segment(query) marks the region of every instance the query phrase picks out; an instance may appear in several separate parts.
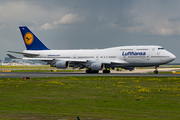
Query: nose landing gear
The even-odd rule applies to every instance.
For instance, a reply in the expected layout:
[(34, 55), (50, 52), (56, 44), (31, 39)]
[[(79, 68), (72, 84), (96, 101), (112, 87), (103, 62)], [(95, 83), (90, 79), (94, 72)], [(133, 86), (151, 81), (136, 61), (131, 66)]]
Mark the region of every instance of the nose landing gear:
[(155, 66), (154, 74), (158, 74), (158, 70), (156, 69), (160, 66)]

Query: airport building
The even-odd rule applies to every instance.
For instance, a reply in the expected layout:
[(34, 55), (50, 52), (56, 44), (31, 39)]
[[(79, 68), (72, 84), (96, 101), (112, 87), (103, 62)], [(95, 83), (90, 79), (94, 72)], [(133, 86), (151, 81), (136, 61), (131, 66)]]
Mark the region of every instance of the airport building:
[(10, 65), (14, 66), (27, 65), (46, 65), (47, 63), (42, 61), (34, 60), (29, 60), (15, 59), (17, 60), (13, 59), (14, 60), (10, 59), (12, 58), (6, 57), (5, 56), (4, 61), (0, 60), (0, 64), (3, 65)]

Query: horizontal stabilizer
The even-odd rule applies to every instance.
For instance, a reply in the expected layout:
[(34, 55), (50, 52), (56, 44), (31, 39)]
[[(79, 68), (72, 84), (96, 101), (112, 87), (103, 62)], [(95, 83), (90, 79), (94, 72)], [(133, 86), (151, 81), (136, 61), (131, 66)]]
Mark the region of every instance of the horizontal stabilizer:
[(22, 54), (28, 56), (39, 56), (39, 54), (29, 53), (22, 52), (10, 51), (6, 51), (9, 52), (13, 53)]

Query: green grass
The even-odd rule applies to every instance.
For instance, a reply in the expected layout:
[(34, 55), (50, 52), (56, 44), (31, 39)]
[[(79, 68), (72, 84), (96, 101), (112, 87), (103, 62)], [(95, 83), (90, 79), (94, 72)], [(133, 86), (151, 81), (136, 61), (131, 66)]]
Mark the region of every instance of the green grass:
[[(0, 64), (0, 69), (54, 69), (57, 67), (50, 67), (50, 65), (41, 65), (37, 66), (29, 65), (15, 66), (11, 65), (13, 66), (9, 66), (5, 65), (7, 66), (1, 65)], [(180, 65), (160, 65), (160, 68), (180, 68)], [(150, 69), (150, 68), (154, 69), (154, 65), (153, 67), (136, 67), (136, 69)]]
[(55, 69), (57, 73), (58, 72), (79, 72), (83, 70), (74, 70), (70, 68), (71, 69), (67, 69), (63, 70), (62, 69), (60, 70), (56, 70), (56, 68), (55, 67), (51, 67), (48, 65), (43, 65), (39, 66), (0, 66), (0, 72), (5, 69), (6, 70), (11, 70), (11, 72), (52, 72), (50, 71)]
[[(180, 68), (180, 65), (160, 65), (159, 69), (160, 68)], [(136, 69), (154, 69), (156, 67), (153, 66), (151, 67), (136, 67)]]
[(24, 80), (21, 78), (9, 78), (11, 79), (1, 78), (0, 81), (0, 119), (48, 119), (62, 119), (77, 120), (76, 116), (80, 116), (81, 120), (94, 119), (130, 119), (134, 120), (149, 119), (180, 119), (180, 78), (178, 77), (109, 77), (69, 77), (47, 78), (35, 78)]
[(56, 67), (51, 67), (48, 65), (32, 66), (28, 66), (30, 65), (24, 66), (26, 65), (20, 66), (5, 66), (1, 65), (0, 68), (3, 69), (21, 69), (19, 68), (26, 69), (49, 69), (53, 68), (53, 69)]
[[(159, 70), (158, 74), (173, 74), (172, 71), (160, 72)], [(154, 70), (153, 72), (147, 72), (150, 74), (154, 74)]]

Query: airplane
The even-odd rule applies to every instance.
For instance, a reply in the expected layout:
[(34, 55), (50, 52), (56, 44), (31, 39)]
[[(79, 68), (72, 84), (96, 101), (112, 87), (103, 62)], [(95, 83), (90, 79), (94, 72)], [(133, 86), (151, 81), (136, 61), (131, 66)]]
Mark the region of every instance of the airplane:
[(69, 67), (82, 69), (87, 68), (86, 73), (99, 73), (100, 69), (104, 73), (110, 73), (110, 69), (120, 68), (124, 68), (125, 70), (129, 70), (131, 71), (135, 69), (135, 67), (144, 67), (155, 66), (154, 74), (158, 74), (158, 70), (156, 69), (160, 66), (158, 65), (166, 64), (172, 61), (177, 57), (171, 53), (163, 48), (163, 47), (155, 45), (131, 46), (124, 46), (114, 47), (102, 49), (96, 49), (64, 50), (54, 50), (50, 49), (43, 44), (26, 26), (20, 26), (19, 28), (21, 32), (27, 50), (22, 51), (24, 52), (8, 51), (9, 52), (14, 53), (21, 54), (25, 57), (23, 58), (19, 58), (15, 57), (12, 55), (8, 54), (9, 57), (13, 59), (34, 60), (38, 60), (47, 62), (51, 67), (55, 67), (59, 69), (65, 69)]

